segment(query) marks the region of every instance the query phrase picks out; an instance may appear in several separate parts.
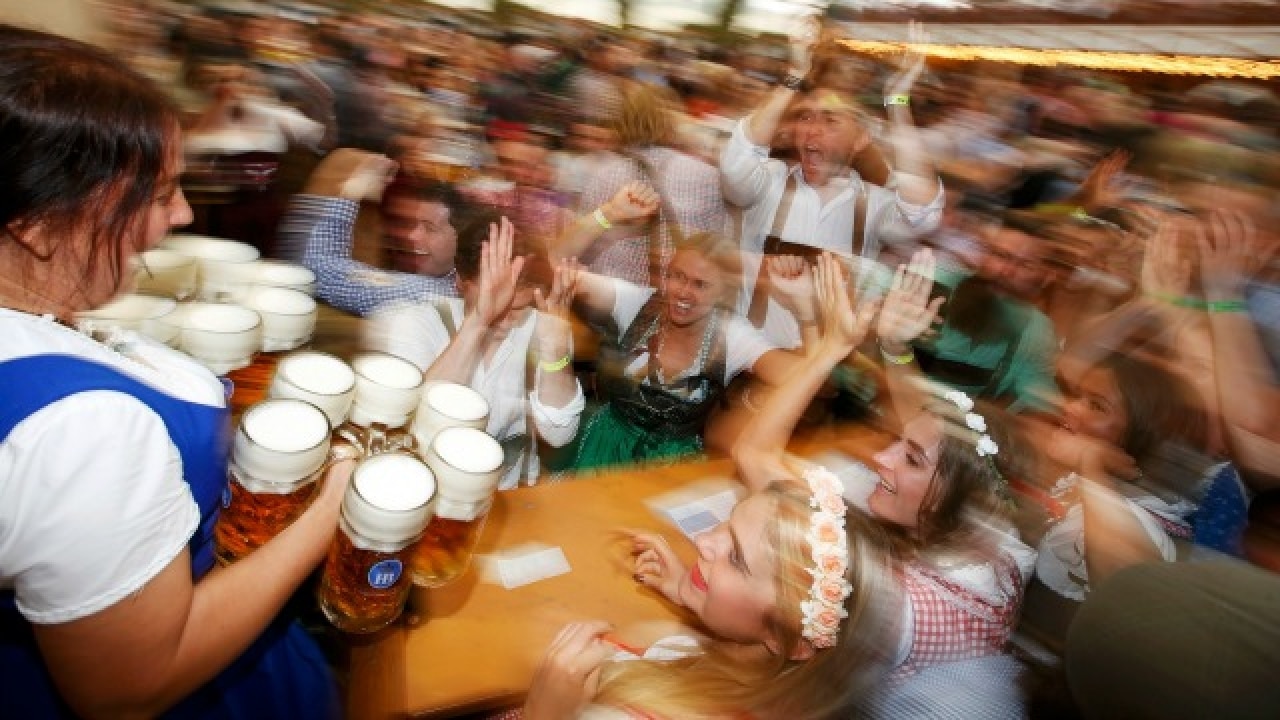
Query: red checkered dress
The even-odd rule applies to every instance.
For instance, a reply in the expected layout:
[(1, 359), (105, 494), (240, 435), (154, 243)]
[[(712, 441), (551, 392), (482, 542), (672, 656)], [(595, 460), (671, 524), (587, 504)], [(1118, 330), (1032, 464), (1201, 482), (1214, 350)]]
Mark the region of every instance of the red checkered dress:
[(912, 613), (911, 648), (906, 660), (894, 673), (897, 678), (909, 676), (926, 667), (944, 662), (988, 656), (1002, 653), (1017, 618), (1024, 585), (1021, 573), (1012, 558), (1002, 555), (992, 563), (996, 582), (990, 593), (981, 593), (956, 581), (937, 569), (917, 562), (906, 566), (902, 572), (902, 579), (910, 600)]

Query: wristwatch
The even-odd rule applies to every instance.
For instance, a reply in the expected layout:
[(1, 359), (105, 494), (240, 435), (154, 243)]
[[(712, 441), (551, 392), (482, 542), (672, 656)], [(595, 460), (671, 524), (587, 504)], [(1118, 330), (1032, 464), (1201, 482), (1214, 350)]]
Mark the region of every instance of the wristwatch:
[(790, 71), (788, 71), (779, 82), (780, 85), (790, 90), (798, 92), (804, 88), (805, 78), (803, 75), (797, 75)]

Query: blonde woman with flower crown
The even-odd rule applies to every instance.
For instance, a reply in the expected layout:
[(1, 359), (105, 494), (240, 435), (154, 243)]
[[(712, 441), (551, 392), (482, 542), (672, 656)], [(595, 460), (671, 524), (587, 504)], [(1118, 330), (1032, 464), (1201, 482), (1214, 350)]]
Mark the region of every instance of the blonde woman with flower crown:
[[(900, 438), (874, 455), (874, 469), (856, 466), (840, 472), (845, 497), (895, 538), (895, 578), (907, 602), (902, 603), (900, 631), (892, 649), (895, 681), (947, 663), (1001, 655), (1016, 620), (1026, 582), (1034, 564), (1034, 552), (1018, 540), (1004, 516), (1014, 443), (993, 411), (977, 408), (965, 394), (952, 391), (939, 394), (921, 393), (918, 413), (906, 419)], [(820, 259), (812, 274), (823, 315), (823, 338), (791, 375), (785, 392), (772, 393), (732, 452), (743, 482), (755, 489), (814, 472), (785, 454), (785, 446), (800, 414), (833, 368), (859, 345), (877, 308), (866, 302), (854, 312), (841, 266), (829, 255)], [(932, 258), (926, 249), (913, 258), (910, 268), (899, 268), (880, 314), (880, 327), (916, 307), (927, 306)], [(1016, 664), (995, 661), (989, 671), (1006, 674), (1016, 673)]]
[(564, 718), (661, 718), (665, 720), (763, 718), (813, 720), (854, 715), (858, 701), (886, 676), (898, 598), (891, 578), (885, 571), (890, 544), (886, 532), (861, 514), (847, 509), (837, 478), (817, 468), (800, 483), (788, 482), (770, 486), (738, 503), (727, 522), (697, 538), (697, 560), (687, 568), (660, 535), (630, 533), (636, 579), (694, 615), (701, 626), (698, 632), (686, 629), (643, 648), (619, 649), (607, 623), (575, 623), (565, 628), (553, 642), (538, 671), (522, 712), (525, 720), (560, 720)]

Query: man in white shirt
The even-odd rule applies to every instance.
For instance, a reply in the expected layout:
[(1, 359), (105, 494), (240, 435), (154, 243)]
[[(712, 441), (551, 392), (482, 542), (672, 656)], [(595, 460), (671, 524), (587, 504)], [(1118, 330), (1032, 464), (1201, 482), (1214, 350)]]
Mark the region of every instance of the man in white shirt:
[[(885, 245), (904, 241), (934, 230), (940, 218), (945, 194), (922, 147), (907, 104), (911, 87), (923, 68), (923, 56), (909, 54), (886, 88), (885, 102), (890, 121), (885, 139), (893, 151), (895, 170), (889, 189), (865, 182), (852, 167), (852, 160), (872, 141), (859, 108), (843, 93), (824, 87), (801, 93), (817, 37), (817, 25), (809, 25), (792, 43), (792, 70), (755, 111), (739, 123), (722, 152), (720, 167), (725, 198), (743, 209), (740, 243), (743, 253), (743, 286), (738, 309), (762, 326), (767, 336), (781, 347), (797, 347), (801, 334), (794, 318), (776, 302), (753, 297), (767, 236), (774, 235), (785, 241), (874, 260)], [(793, 119), (793, 138), (799, 162), (791, 166), (769, 156), (771, 142), (789, 110)]]
[(565, 274), (558, 269), (549, 291), (519, 282), (527, 258), (514, 253), (514, 229), (511, 223), (493, 213), (480, 213), (461, 222), (455, 259), (460, 297), (389, 307), (372, 315), (366, 331), (366, 346), (405, 358), (423, 370), (427, 381), (447, 381), (467, 385), (485, 397), (491, 407), (486, 431), (505, 446), (508, 467), (498, 487), (509, 490), (524, 481), (532, 485), (540, 474), (534, 436), (554, 447), (563, 447), (575, 437), (585, 399), (573, 371), (569, 310), (574, 288), (564, 282)]

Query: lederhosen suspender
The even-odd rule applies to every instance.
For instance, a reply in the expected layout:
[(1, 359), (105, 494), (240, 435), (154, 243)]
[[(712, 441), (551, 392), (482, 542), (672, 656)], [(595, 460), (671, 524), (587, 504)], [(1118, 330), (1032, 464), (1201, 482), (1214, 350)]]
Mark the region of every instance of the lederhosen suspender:
[[(795, 173), (789, 173), (783, 193), (775, 212), (771, 229), (765, 240), (761, 261), (747, 314), (748, 319), (758, 328), (763, 326), (766, 317), (769, 292), (767, 272), (763, 256), (774, 255), (816, 255), (821, 249), (803, 243), (789, 242), (782, 239), (782, 234), (788, 220), (797, 185)], [(854, 214), (850, 243), (850, 248), (854, 257), (861, 257), (866, 247), (866, 220), (869, 193), (864, 180), (855, 190)]]

